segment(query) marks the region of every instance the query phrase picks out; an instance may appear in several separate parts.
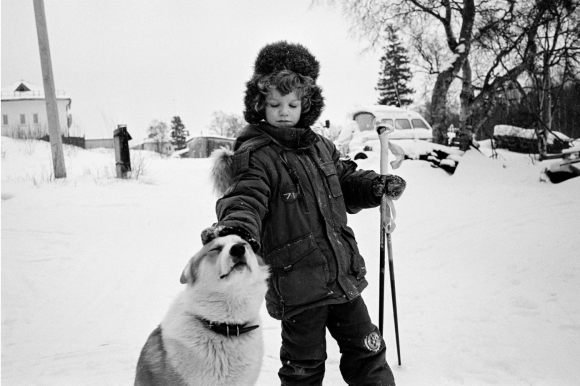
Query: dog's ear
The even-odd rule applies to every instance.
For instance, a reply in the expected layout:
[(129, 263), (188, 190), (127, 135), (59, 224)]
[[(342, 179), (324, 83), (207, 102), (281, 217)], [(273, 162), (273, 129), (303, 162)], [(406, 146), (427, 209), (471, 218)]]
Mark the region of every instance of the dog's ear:
[(186, 284), (188, 280), (186, 273), (189, 269), (190, 263), (188, 263), (182, 273), (180, 279), (180, 283), (182, 284)]
[(193, 284), (197, 278), (197, 274), (196, 273), (199, 262), (197, 262), (196, 255), (189, 260), (181, 274), (180, 281), (181, 284), (189, 284), (187, 283)]

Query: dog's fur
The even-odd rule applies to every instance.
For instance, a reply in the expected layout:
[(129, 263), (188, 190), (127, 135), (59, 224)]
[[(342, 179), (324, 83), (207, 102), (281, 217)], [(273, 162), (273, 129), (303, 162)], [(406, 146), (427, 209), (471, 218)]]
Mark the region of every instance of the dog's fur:
[[(149, 337), (141, 353), (137, 366), (135, 386), (189, 386), (193, 385), (214, 386), (254, 385), (258, 377), (263, 355), (263, 342), (260, 328), (240, 335), (227, 337), (210, 330), (199, 318), (218, 323), (260, 325), (259, 311), (267, 289), (268, 269), (247, 243), (236, 234), (217, 238), (209, 242), (189, 261), (182, 274), (181, 282), (188, 285), (174, 302), (160, 325)], [(244, 257), (231, 256), (231, 247), (237, 244), (243, 244), (245, 249)]]

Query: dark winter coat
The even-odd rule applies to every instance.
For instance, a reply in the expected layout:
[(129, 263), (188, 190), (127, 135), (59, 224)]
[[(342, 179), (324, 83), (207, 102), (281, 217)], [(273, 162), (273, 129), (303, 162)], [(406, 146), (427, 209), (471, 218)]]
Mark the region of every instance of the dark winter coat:
[(354, 162), (340, 160), (338, 152), (332, 142), (308, 129), (277, 129), (265, 123), (247, 126), (237, 139), (233, 159), (233, 182), (216, 205), (219, 226), (246, 230), (261, 246), (260, 253), (272, 271), (269, 290), (266, 296), (267, 309), (271, 316), (277, 319), (287, 318), (309, 308), (326, 304), (338, 304), (356, 298), (367, 285), (365, 263), (359, 252), (353, 231), (347, 225), (347, 213), (355, 213), (364, 208), (377, 207), (381, 200), (372, 193), (372, 183), (379, 175), (372, 171), (357, 170)]

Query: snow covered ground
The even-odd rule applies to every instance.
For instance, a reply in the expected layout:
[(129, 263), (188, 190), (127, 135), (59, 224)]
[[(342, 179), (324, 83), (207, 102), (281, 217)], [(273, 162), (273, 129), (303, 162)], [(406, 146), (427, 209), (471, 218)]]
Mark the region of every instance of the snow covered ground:
[[(214, 222), (214, 202), (207, 175), (208, 159), (162, 159), (147, 152), (135, 152), (144, 173), (137, 179), (115, 180), (113, 151), (85, 150), (65, 146), (67, 179), (53, 181), (49, 143), (2, 138), (1, 276), (2, 290), (2, 385), (131, 385), (140, 349), (150, 333), (160, 321), (176, 293), (182, 289), (178, 279), (186, 262), (200, 246), (200, 231)], [(534, 163), (529, 156), (499, 151), (498, 161), (471, 150), (462, 158), (453, 177), (423, 161), (407, 161), (395, 172), (406, 179), (409, 187), (397, 204), (398, 218), (393, 240), (403, 366), (397, 366), (390, 298), (386, 292), (385, 338), (388, 346), (388, 358), (398, 385), (580, 385), (580, 378), (580, 177), (556, 185), (538, 181), (544, 164)], [(369, 286), (363, 295), (376, 322), (378, 318), (379, 210), (367, 210), (349, 218), (367, 262)], [(262, 310), (266, 349), (259, 385), (279, 384), (277, 379), (280, 325)], [(325, 385), (344, 385), (338, 367), (340, 352), (330, 336)], [(378, 169), (377, 157), (359, 161), (360, 168)]]

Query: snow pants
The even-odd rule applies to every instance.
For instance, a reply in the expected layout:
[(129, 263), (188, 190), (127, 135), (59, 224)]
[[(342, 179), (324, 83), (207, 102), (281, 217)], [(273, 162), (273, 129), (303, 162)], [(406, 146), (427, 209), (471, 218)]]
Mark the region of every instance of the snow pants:
[(280, 355), (282, 366), (278, 372), (283, 386), (305, 385), (322, 385), (325, 371), (326, 349), (326, 328), (338, 344), (341, 352), (340, 369), (343, 378), (348, 385), (355, 386), (371, 385), (390, 386), (395, 386), (393, 374), (386, 361), (386, 347), (378, 329), (371, 321), (364, 300), (360, 296), (350, 302), (337, 305), (328, 305), (310, 309), (288, 319), (282, 321), (282, 344)]

